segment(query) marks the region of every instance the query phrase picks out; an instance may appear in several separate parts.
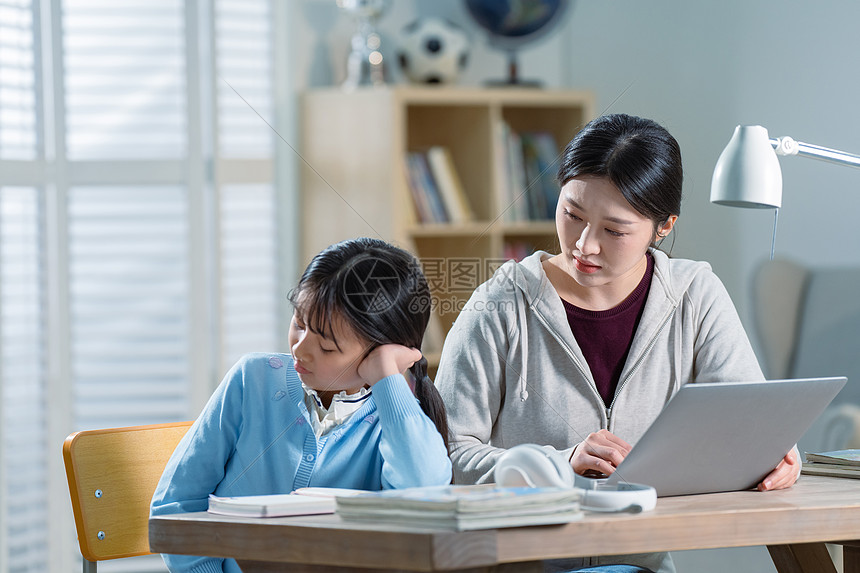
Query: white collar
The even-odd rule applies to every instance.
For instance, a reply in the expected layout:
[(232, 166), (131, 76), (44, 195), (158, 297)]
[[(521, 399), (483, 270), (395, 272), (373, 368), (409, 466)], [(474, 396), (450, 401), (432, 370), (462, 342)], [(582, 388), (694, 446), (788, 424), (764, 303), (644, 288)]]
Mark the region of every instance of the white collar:
[(305, 393), (305, 402), (308, 408), (315, 435), (319, 437), (330, 432), (334, 428), (343, 423), (356, 411), (363, 405), (372, 392), (369, 388), (361, 388), (357, 393), (347, 394), (345, 390), (334, 395), (328, 408), (325, 408), (317, 392), (303, 383), (302, 387)]

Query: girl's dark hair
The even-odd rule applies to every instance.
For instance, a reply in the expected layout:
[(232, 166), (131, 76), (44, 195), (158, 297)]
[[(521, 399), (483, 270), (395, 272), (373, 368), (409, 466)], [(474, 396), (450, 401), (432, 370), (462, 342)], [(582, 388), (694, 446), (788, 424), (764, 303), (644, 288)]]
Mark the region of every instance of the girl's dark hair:
[[(343, 241), (330, 246), (314, 257), (289, 296), (291, 302), (300, 313), (310, 329), (332, 339), (332, 317), (336, 315), (346, 321), (356, 334), (371, 343), (364, 356), (380, 345), (392, 343), (420, 349), (431, 311), (429, 286), (417, 259), (406, 251), (380, 240), (369, 238), (357, 238)], [(415, 381), (414, 393), (424, 413), (432, 420), (448, 448), (449, 438), (446, 411), (441, 397), (427, 373), (427, 360), (423, 357), (410, 368)]]
[(563, 153), (557, 176), (558, 183), (562, 186), (574, 178), (587, 175), (605, 177), (614, 184), (634, 209), (654, 222), (656, 228), (667, 221), (671, 215), (679, 215), (682, 195), (683, 172), (680, 148), (674, 137), (663, 127), (651, 120), (624, 114), (613, 114), (597, 117), (586, 125), (567, 146)]

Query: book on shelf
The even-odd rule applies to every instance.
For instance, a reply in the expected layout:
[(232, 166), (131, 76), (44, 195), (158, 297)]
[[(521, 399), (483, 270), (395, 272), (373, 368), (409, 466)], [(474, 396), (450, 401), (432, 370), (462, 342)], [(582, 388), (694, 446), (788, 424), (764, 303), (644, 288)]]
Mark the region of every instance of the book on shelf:
[(507, 138), (510, 129), (507, 123), (501, 119), (493, 123), (493, 161), (495, 185), (494, 192), (499, 213), (505, 221), (513, 220), (512, 214), (509, 209), (512, 183), (510, 179)]
[(223, 497), (210, 494), (208, 501), (208, 512), (216, 514), (249, 517), (272, 517), (334, 513), (336, 508), (336, 496), (345, 497), (366, 493), (365, 491), (342, 488), (309, 487), (299, 489), (287, 494), (273, 494)]
[(531, 134), (525, 132), (520, 134), (520, 141), (526, 185), (526, 197), (528, 208), (529, 219), (546, 219), (548, 210), (546, 195), (543, 190), (542, 168), (537, 154), (538, 150)]
[(446, 147), (437, 145), (429, 148), (426, 152), (427, 159), (435, 184), (444, 203), (451, 222), (457, 223), (470, 221), (474, 219), (474, 215), (456, 168), (450, 150)]
[(502, 203), (502, 209), (505, 213), (505, 219), (509, 221), (520, 221), (529, 219), (529, 208), (527, 192), (528, 181), (526, 176), (520, 135), (504, 124), (502, 129), (505, 139), (504, 143), (507, 150), (506, 160), (508, 184), (506, 188), (508, 195)]
[(807, 462), (819, 463), (836, 464), (860, 468), (860, 449), (847, 449), (824, 452), (805, 452), (805, 458)]
[(500, 121), (497, 125), (495, 136), (498, 140), (496, 145), (498, 161), (501, 165), (497, 172), (497, 193), (507, 221), (537, 220), (554, 219), (559, 190), (556, 178), (558, 168), (559, 150), (554, 135), (547, 131), (515, 131), (504, 121)]
[(418, 217), (421, 223), (444, 223), (450, 221), (450, 216), (438, 188), (429, 165), (426, 154), (422, 152), (414, 151), (406, 153), (408, 183)]
[(494, 484), (461, 486), (453, 485), (410, 488), (373, 492), (352, 496), (336, 497), (338, 515), (345, 520), (394, 523), (421, 528), (456, 530), (490, 529), (536, 525), (545, 525), (566, 523), (581, 518), (582, 512), (580, 506), (581, 490), (566, 488), (524, 488), (498, 487)]
[(434, 222), (434, 214), (428, 198), (422, 187), (423, 183), (418, 168), (413, 165), (414, 161), (412, 157), (407, 153), (404, 158), (404, 170), (407, 180), (407, 185), (410, 191), (416, 221), (422, 223), (429, 223)]
[(542, 131), (524, 132), (520, 135), (526, 171), (529, 182), (528, 194), (530, 198), (529, 202), (532, 206), (531, 219), (554, 219), (560, 189), (556, 179), (559, 163), (559, 150), (555, 138), (550, 132)]

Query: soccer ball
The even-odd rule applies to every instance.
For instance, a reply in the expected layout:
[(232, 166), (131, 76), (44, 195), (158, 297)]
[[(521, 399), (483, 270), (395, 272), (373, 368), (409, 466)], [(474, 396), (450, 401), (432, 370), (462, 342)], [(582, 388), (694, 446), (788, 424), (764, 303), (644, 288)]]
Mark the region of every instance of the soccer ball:
[(465, 32), (455, 24), (439, 18), (424, 18), (413, 21), (402, 30), (399, 47), (397, 53), (401, 68), (408, 79), (413, 83), (426, 84), (453, 83), (465, 67), (468, 59), (469, 45)]

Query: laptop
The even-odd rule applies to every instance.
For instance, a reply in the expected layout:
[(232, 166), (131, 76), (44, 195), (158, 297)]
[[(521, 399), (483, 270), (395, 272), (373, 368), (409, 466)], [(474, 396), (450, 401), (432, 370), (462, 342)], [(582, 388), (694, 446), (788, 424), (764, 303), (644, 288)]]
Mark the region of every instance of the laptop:
[(772, 470), (819, 416), (848, 380), (844, 377), (830, 377), (754, 382), (694, 383), (685, 385), (673, 396), (613, 474), (604, 480), (609, 485), (627, 482), (650, 485), (655, 488), (658, 496), (669, 496), (753, 489)]

